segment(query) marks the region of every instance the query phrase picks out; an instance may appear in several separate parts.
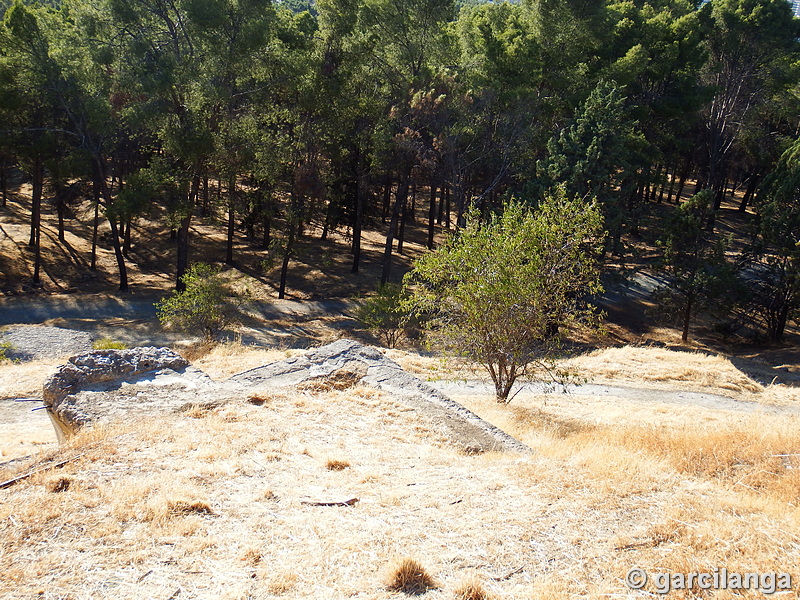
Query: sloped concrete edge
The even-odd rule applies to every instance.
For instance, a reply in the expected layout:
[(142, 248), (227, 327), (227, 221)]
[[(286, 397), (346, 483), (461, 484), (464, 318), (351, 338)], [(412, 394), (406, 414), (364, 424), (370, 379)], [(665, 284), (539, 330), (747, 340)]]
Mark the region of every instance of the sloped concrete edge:
[(227, 381), (248, 387), (269, 384), (279, 387), (288, 387), (318, 378), (329, 377), (341, 371), (363, 374), (366, 367), (366, 374), (360, 377), (362, 383), (388, 393), (419, 409), (426, 410), (448, 429), (454, 441), (470, 452), (507, 451), (530, 453), (531, 449), (521, 442), (401, 368), (398, 364), (373, 348), (367, 347), (353, 340), (342, 339), (296, 357), (248, 370), (230, 377)]

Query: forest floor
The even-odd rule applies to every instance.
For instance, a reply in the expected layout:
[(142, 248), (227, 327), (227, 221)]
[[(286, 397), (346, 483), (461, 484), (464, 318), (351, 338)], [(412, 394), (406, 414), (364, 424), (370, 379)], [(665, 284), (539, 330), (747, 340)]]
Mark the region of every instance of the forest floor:
[[(117, 271), (107, 222), (101, 219), (96, 271), (89, 270), (93, 208), (87, 200), (68, 207), (64, 242), (58, 240), (57, 219), (52, 202), (43, 202), (42, 227), (43, 284), (39, 287), (32, 287), (32, 251), (26, 246), (30, 232), (30, 185), (18, 178), (5, 207), (0, 207), (0, 325), (14, 323), (39, 323), (52, 319), (92, 321), (92, 317), (126, 319), (144, 328), (154, 315), (152, 304), (174, 288), (175, 242), (170, 237), (164, 214), (157, 210), (134, 221), (128, 264), (130, 293), (117, 295)], [(769, 347), (759, 344), (751, 323), (741, 322), (733, 335), (723, 336), (715, 330), (713, 320), (699, 318), (693, 327), (689, 346), (680, 344), (676, 323), (661, 317), (650, 292), (660, 283), (650, 268), (658, 251), (656, 242), (667, 215), (674, 209), (674, 204), (649, 203), (640, 219), (638, 232), (625, 238), (626, 251), (624, 257), (612, 257), (606, 265), (605, 294), (597, 300), (607, 315), (608, 336), (594, 345), (654, 344), (698, 349), (759, 359), (776, 366), (800, 364), (800, 357), (794, 349), (800, 347), (798, 329), (790, 325), (785, 345)], [(287, 298), (314, 306), (310, 301), (350, 300), (374, 293), (380, 276), (386, 227), (379, 214), (367, 214), (363, 237), (361, 269), (351, 274), (350, 232), (345, 226), (335, 229), (322, 241), (320, 223), (309, 223), (288, 271)], [(268, 252), (258, 239), (250, 239), (237, 230), (233, 265), (222, 265), (229, 280), (256, 303), (256, 313), (265, 313), (268, 321), (277, 321), (268, 314), (276, 304), (280, 257)], [(223, 207), (206, 216), (195, 215), (190, 233), (190, 260), (224, 264), (227, 215)], [(407, 225), (403, 255), (394, 254), (392, 278), (398, 282), (416, 257), (424, 253), (427, 236), (427, 193), (419, 192), (413, 219)], [(732, 239), (731, 252), (742, 250), (750, 240), (754, 213), (737, 211), (742, 196), (741, 190), (724, 201), (717, 222), (717, 232)], [(437, 224), (436, 239), (440, 242), (448, 231)], [(686, 184), (684, 200), (694, 191), (693, 182)], [(288, 308), (290, 314), (302, 309)]]
[[(93, 207), (85, 201), (68, 208), (64, 243), (59, 241), (55, 208), (45, 200), (42, 217), (43, 286), (31, 287), (31, 251), (26, 245), (29, 234), (30, 185), (18, 179), (6, 207), (0, 207), (0, 326), (17, 323), (38, 323), (89, 331), (95, 338), (111, 337), (127, 343), (191, 343), (182, 336), (163, 330), (155, 319), (153, 303), (168, 294), (174, 286), (175, 243), (170, 238), (164, 215), (156, 211), (135, 221), (128, 264), (130, 293), (117, 294), (116, 268), (107, 222), (101, 220), (97, 271), (89, 271)], [(380, 274), (386, 227), (379, 214), (369, 214), (364, 232), (361, 270), (351, 274), (350, 231), (340, 227), (321, 240), (321, 226), (311, 222), (288, 269), (287, 301), (276, 300), (280, 261), (257, 241), (237, 232), (233, 266), (224, 266), (225, 274), (238, 289), (246, 289), (251, 299), (238, 334), (247, 343), (304, 347), (346, 335), (376, 342), (369, 334), (359, 333), (353, 315), (354, 299), (374, 293)], [(800, 370), (800, 333), (791, 323), (784, 345), (761, 345), (750, 323), (743, 321), (732, 335), (719, 334), (712, 319), (697, 318), (688, 344), (681, 344), (677, 323), (661, 317), (651, 293), (660, 282), (650, 267), (657, 254), (656, 242), (663, 223), (675, 204), (650, 203), (641, 218), (637, 234), (625, 237), (626, 252), (623, 258), (614, 258), (606, 265), (605, 292), (597, 301), (606, 314), (607, 336), (583, 341), (583, 348), (632, 345), (652, 345), (714, 353), (734, 357), (782, 381)], [(206, 216), (195, 216), (191, 230), (191, 259), (221, 264), (224, 258), (226, 213), (221, 209)], [(394, 254), (393, 278), (398, 281), (424, 249), (427, 233), (425, 193), (419, 193), (414, 220), (408, 223), (403, 255)], [(742, 191), (725, 199), (717, 221), (717, 231), (733, 240), (731, 251), (742, 250), (750, 238), (754, 213), (738, 211)], [(440, 242), (448, 231), (437, 225), (435, 238)], [(685, 200), (694, 190), (690, 181), (683, 195)], [(413, 341), (404, 346), (409, 350), (417, 347)]]

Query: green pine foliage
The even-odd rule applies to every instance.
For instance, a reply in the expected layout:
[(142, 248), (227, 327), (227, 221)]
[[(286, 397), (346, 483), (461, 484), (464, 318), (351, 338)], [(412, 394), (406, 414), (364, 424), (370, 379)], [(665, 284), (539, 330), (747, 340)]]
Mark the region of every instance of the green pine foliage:
[(601, 82), (578, 109), (571, 122), (547, 143), (547, 158), (538, 164), (539, 176), (547, 188), (557, 184), (564, 184), (569, 194), (581, 197), (597, 199), (603, 210), (605, 221), (615, 252), (620, 252), (620, 238), (627, 207), (626, 200), (631, 191), (632, 177), (636, 162), (636, 153), (643, 145), (643, 140), (637, 124), (631, 117), (622, 92), (613, 82)]
[[(398, 281), (391, 268), (394, 255), (415, 239), (421, 214), (427, 218), (427, 247), (434, 247), (440, 231), (463, 226), (474, 203), (484, 215), (502, 211), (513, 195), (539, 200), (562, 184), (568, 196), (595, 200), (603, 216), (607, 252), (622, 256), (640, 234), (669, 243), (670, 227), (650, 205), (684, 196), (688, 185), (713, 190), (705, 225), (710, 248), (715, 221), (728, 190), (750, 181), (741, 212), (797, 135), (800, 110), (800, 23), (785, 0), (686, 0), (578, 2), (568, 0), (489, 2), (478, 0), (190, 0), (162, 3), (151, 0), (0, 0), (0, 183), (3, 207), (16, 192), (12, 179), (30, 181), (30, 285), (47, 284), (49, 242), (41, 224), (51, 199), (58, 210), (60, 245), (67, 245), (72, 189), (97, 206), (97, 245), (88, 264), (97, 269), (103, 240), (111, 241), (121, 291), (128, 291), (127, 264), (141, 259), (138, 220), (158, 215), (175, 236), (175, 288), (182, 291), (198, 216), (225, 229), (225, 263), (235, 267), (243, 239), (269, 249), (264, 267), (274, 266), (278, 297), (285, 297), (305, 239), (319, 226), (323, 240), (348, 239), (354, 275), (371, 254), (360, 248), (366, 231), (379, 229), (385, 238), (380, 280)], [(766, 229), (760, 237), (759, 276), (746, 280), (761, 303), (782, 308), (756, 309), (770, 339), (779, 340), (794, 311), (793, 257)], [(779, 233), (786, 194), (768, 180), (758, 209)], [(313, 267), (330, 265), (332, 252), (320, 253)]]

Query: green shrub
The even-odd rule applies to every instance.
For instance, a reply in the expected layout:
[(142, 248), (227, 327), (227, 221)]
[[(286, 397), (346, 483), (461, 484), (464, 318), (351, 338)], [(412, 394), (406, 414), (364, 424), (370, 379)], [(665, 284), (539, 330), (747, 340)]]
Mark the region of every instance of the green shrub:
[(13, 345), (9, 342), (5, 341), (0, 343), (0, 363), (13, 360), (7, 355), (13, 349)]
[(188, 269), (182, 280), (186, 287), (184, 291), (178, 291), (156, 303), (157, 316), (162, 324), (190, 333), (202, 334), (207, 341), (214, 340), (218, 332), (232, 321), (239, 303), (235, 295), (224, 280), (218, 267), (203, 263), (196, 263)]
[(569, 330), (578, 327), (598, 328), (598, 313), (586, 301), (587, 297), (600, 291), (598, 256), (602, 247), (602, 215), (596, 203), (569, 197), (560, 186), (547, 194), (534, 210), (516, 201), (508, 203), (502, 213), (484, 221), (475, 209), (466, 214), (466, 225), (436, 250), (422, 255), (405, 279), (418, 311), (429, 316), (426, 327), (433, 342), (452, 354), (472, 359), (485, 367), (494, 382), (497, 400), (508, 403), (510, 390), (518, 378), (563, 381), (570, 375), (557, 369), (554, 361), (562, 352), (562, 343)]
[(403, 288), (396, 284), (387, 283), (380, 287), (376, 296), (371, 297), (363, 301), (358, 308), (356, 315), (357, 320), (366, 328), (374, 333), (390, 348), (394, 348), (398, 341), (403, 337), (405, 327), (409, 324), (410, 314), (407, 302), (407, 295)]

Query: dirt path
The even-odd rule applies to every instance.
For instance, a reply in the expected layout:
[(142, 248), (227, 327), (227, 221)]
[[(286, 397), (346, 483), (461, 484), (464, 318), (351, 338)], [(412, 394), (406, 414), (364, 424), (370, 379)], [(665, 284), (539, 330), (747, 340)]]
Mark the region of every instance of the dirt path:
[[(657, 404), (688, 406), (711, 410), (726, 411), (749, 414), (800, 414), (800, 407), (768, 405), (756, 402), (739, 400), (721, 395), (694, 392), (677, 389), (670, 390), (636, 387), (603, 385), (593, 384), (571, 385), (550, 392), (542, 384), (525, 384), (511, 393), (523, 396), (543, 396), (566, 399), (573, 397), (583, 398), (590, 397), (616, 400), (621, 404)], [(441, 380), (427, 382), (434, 388), (451, 397), (472, 396), (494, 396), (494, 389), (491, 384), (477, 380), (469, 381), (452, 381)]]
[[(19, 324), (33, 324), (55, 319), (73, 320), (121, 318), (135, 320), (157, 318), (154, 303), (160, 299), (161, 295), (109, 295), (87, 294), (68, 294), (30, 297), (9, 297), (0, 299), (0, 325)], [(265, 320), (272, 320), (290, 317), (323, 317), (346, 312), (353, 307), (353, 302), (348, 300), (318, 300), (314, 301), (274, 300), (272, 301), (258, 301), (247, 303), (244, 308), (249, 313)]]
[[(198, 338), (182, 333), (165, 330), (158, 321), (154, 304), (161, 297), (153, 295), (111, 295), (71, 294), (29, 297), (0, 298), (0, 327), (16, 325), (40, 324), (89, 333), (92, 340), (107, 338), (122, 342), (129, 346), (148, 345), (180, 345), (193, 343)], [(221, 339), (238, 339), (246, 345), (286, 348), (304, 348), (341, 337), (343, 330), (349, 338), (357, 326), (352, 314), (355, 304), (350, 300), (318, 300), (314, 301), (275, 300), (271, 301), (251, 301), (242, 306), (241, 321), (236, 330), (222, 332)]]

